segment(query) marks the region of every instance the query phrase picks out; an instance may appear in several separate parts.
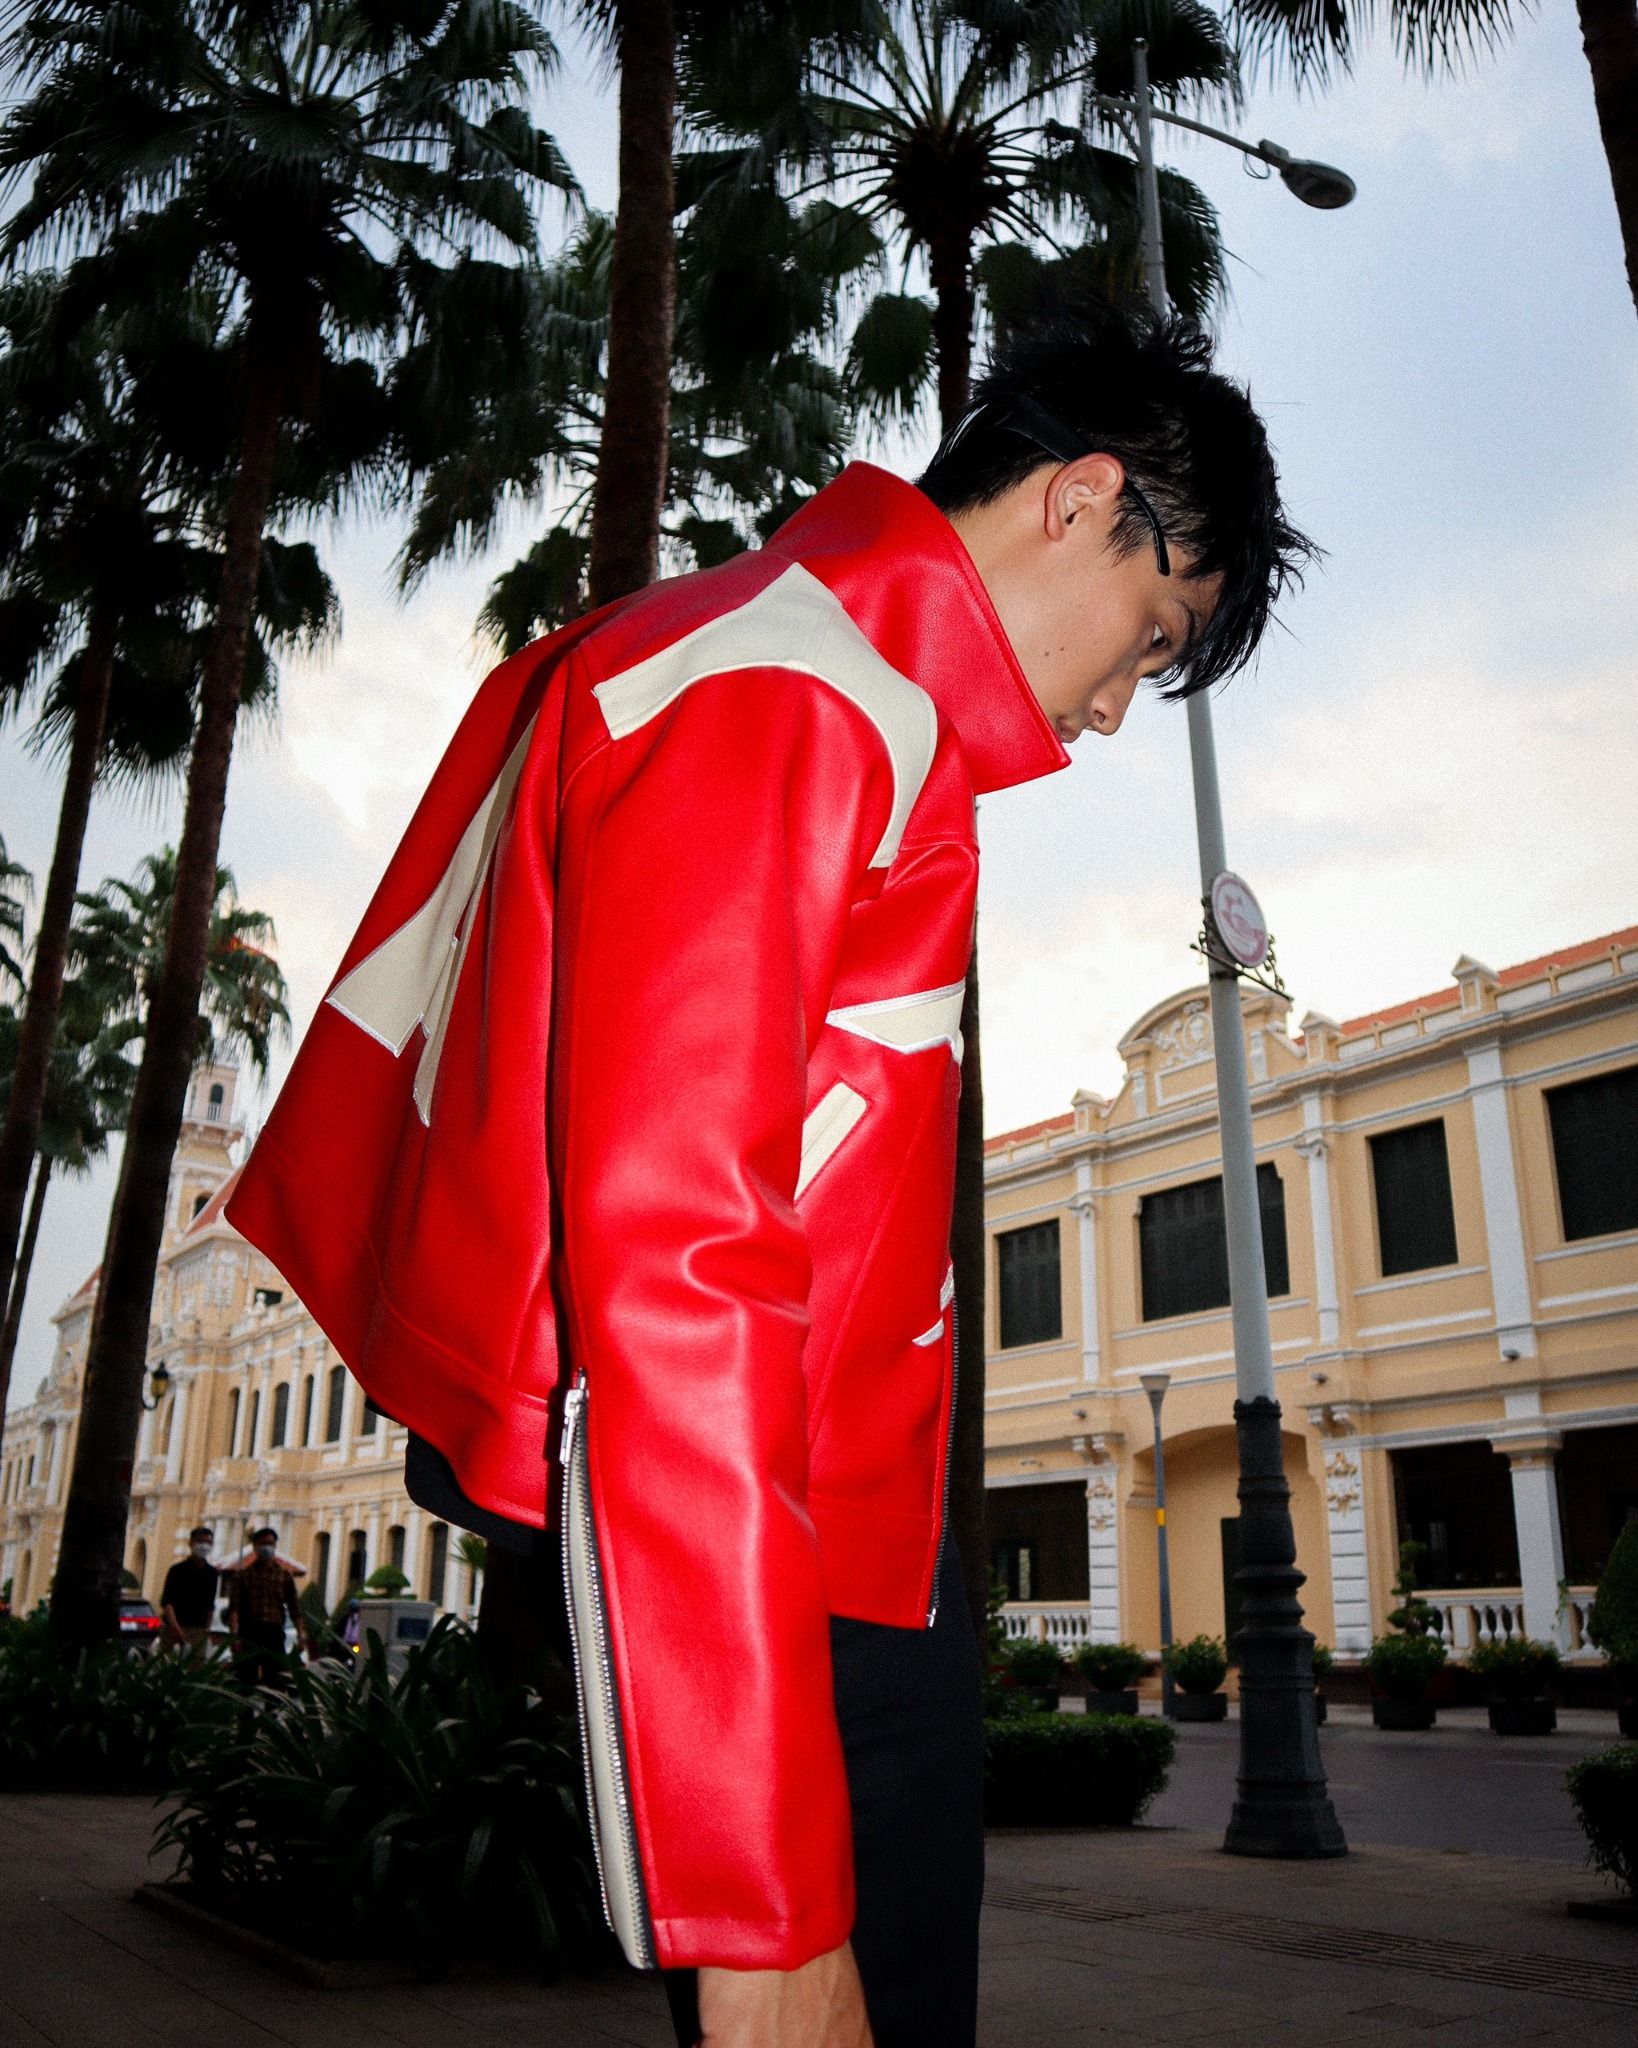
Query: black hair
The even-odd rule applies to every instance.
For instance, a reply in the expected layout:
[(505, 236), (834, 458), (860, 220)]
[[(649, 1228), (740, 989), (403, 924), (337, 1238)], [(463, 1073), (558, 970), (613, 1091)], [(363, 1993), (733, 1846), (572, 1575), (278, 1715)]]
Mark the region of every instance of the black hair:
[[(1194, 577), (1223, 576), (1222, 596), (1198, 640), (1166, 676), (1168, 698), (1183, 698), (1227, 678), (1251, 660), (1282, 592), (1300, 583), (1306, 565), (1320, 550), (1289, 521), (1281, 501), (1278, 473), (1263, 424), (1245, 389), (1213, 369), (1211, 339), (1189, 321), (1091, 304), (1019, 325), (999, 343), (965, 418), (941, 445), (917, 485), (948, 515), (993, 501), (1048, 463), (1061, 459), (1005, 422), (1008, 401), (1025, 399), (1056, 417), (1089, 452), (1112, 454), (1152, 506), (1172, 550), (1188, 553)], [(1152, 543), (1152, 529), (1137, 502), (1122, 496), (1113, 541), (1122, 554)]]
[(199, 1525), (192, 1529), (189, 1536), (190, 1542), (204, 1539), (214, 1543), (214, 1534), (213, 1530), (203, 1525)]
[(263, 1527), (252, 1532), (251, 1541), (254, 1543), (264, 1538), (269, 1538), (277, 1542), (277, 1531), (270, 1527)]

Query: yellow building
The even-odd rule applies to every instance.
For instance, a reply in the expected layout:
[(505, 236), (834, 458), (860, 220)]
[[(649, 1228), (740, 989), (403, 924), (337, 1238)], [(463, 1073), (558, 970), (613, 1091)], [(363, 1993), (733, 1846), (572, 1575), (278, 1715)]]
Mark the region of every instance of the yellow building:
[[(282, 1551), (303, 1563), (329, 1605), (383, 1563), (405, 1570), (413, 1593), (463, 1615), (475, 1611), (476, 1575), (456, 1557), (459, 1533), (424, 1513), (403, 1492), (405, 1431), (374, 1412), (313, 1321), (273, 1268), (220, 1215), (245, 1137), (235, 1110), (236, 1071), (222, 1065), (199, 1071), (192, 1083), (171, 1181), (170, 1204), (154, 1299), (148, 1366), (167, 1368), (167, 1389), (143, 1420), (138, 1444), (126, 1564), (156, 1604), (166, 1571), (183, 1554), (195, 1523), (214, 1528), (218, 1561), (238, 1552), (252, 1529), (267, 1521), (279, 1530)], [(54, 1316), (58, 1336), (51, 1370), (31, 1403), (9, 1415), (0, 1472), (0, 1580), (11, 1579), (14, 1612), (25, 1612), (47, 1595), (61, 1531), (96, 1284), (94, 1273)]]
[[(1625, 1514), (1638, 1512), (1638, 927), (1499, 974), (1464, 958), (1446, 990), (1343, 1025), (1311, 1013), (1291, 1037), (1285, 999), (1248, 988), (1243, 1005), (1271, 1287), (1273, 1347), (1308, 1625), (1347, 1657), (1383, 1626), (1401, 1537), (1429, 1544), (1428, 1582), (1456, 1646), (1521, 1625), (1581, 1656), (1591, 1580)], [(1011, 1626), (1059, 1638), (1159, 1642), (1151, 1413), (1138, 1376), (1159, 1368), (1173, 1377), (1162, 1407), (1176, 1634), (1231, 1627), (1236, 1467), (1209, 1004), (1198, 988), (1154, 1006), (1122, 1040), (1127, 1079), (1112, 1103), (1081, 1093), (1068, 1113), (989, 1141), (988, 1466), (994, 1557), (1013, 1594)], [(330, 1602), (382, 1562), (400, 1563), (417, 1594), (470, 1614), (478, 1588), (452, 1551), (456, 1534), (409, 1502), (402, 1485), (405, 1432), (374, 1414), (301, 1304), (219, 1213), (243, 1142), (230, 1067), (196, 1076), (178, 1151), (148, 1359), (170, 1378), (139, 1439), (127, 1562), (151, 1599), (196, 1521), (214, 1527), (220, 1557), (269, 1520)], [(21, 1612), (46, 1594), (56, 1558), (96, 1276), (58, 1311), (54, 1365), (33, 1402), (10, 1416), (0, 1473), (0, 1569)]]
[[(1497, 973), (1464, 957), (1444, 990), (1344, 1024), (1310, 1013), (1292, 1037), (1286, 999), (1246, 985), (1242, 999), (1271, 1300), (1272, 1341), (1306, 1619), (1319, 1638), (1356, 1657), (1385, 1625), (1401, 1539), (1428, 1544), (1423, 1580), (1455, 1648), (1521, 1627), (1582, 1659), (1590, 1585), (1626, 1515), (1638, 1514), (1638, 927)], [(1159, 1641), (1152, 1412), (1139, 1376), (1164, 1370), (1163, 1450), (1176, 1636), (1232, 1630), (1237, 1521), (1234, 1392), (1209, 1003), (1201, 987), (1153, 1006), (1120, 1043), (1127, 1077), (1113, 1102), (1078, 1093), (1069, 1112), (987, 1142), (989, 1281), (987, 1475), (994, 1560), (1011, 1593), (1009, 1627), (1058, 1639)]]

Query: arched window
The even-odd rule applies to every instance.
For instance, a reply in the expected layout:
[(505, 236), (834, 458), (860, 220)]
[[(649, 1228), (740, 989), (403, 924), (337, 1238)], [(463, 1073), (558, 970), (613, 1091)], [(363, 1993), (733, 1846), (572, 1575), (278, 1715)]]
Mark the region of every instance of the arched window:
[(244, 1455), (251, 1457), (256, 1455), (262, 1399), (261, 1393), (259, 1388), (252, 1393), (249, 1415), (249, 1425)]
[(311, 1444), (312, 1438), (312, 1427), (315, 1387), (315, 1375), (308, 1373), (305, 1378), (303, 1388), (300, 1435), (300, 1443), (303, 1448)]
[(241, 1399), (241, 1394), (237, 1388), (230, 1391), (226, 1441), (226, 1454), (230, 1457), (236, 1455)]
[(281, 1382), (274, 1391), (273, 1405), (269, 1441), (269, 1448), (283, 1447), (286, 1442), (288, 1428), (290, 1389), (289, 1384)]
[(225, 1091), (222, 1083), (215, 1083), (210, 1087), (208, 1099), (208, 1121), (221, 1121), (225, 1101)]
[(347, 1573), (347, 1586), (349, 1591), (362, 1587), (367, 1574), (367, 1537), (365, 1531), (355, 1530), (350, 1534)]
[(195, 1196), (190, 1213), (192, 1218), (197, 1218), (210, 1199), (208, 1192), (202, 1191)]
[(345, 1369), (338, 1364), (330, 1370), (327, 1392), (327, 1407), (325, 1441), (334, 1443), (339, 1441), (342, 1433), (343, 1407), (345, 1392)]
[(400, 1572), (404, 1571), (406, 1548), (406, 1529), (400, 1525), (394, 1525), (388, 1529), (388, 1560)]
[(329, 1581), (331, 1546), (331, 1538), (328, 1532), (322, 1531), (316, 1534), (314, 1541), (314, 1554), (312, 1572), (312, 1582), (322, 1601), (329, 1606)]
[(367, 1395), (363, 1405), (363, 1411), (359, 1426), (360, 1435), (375, 1435), (381, 1412)]

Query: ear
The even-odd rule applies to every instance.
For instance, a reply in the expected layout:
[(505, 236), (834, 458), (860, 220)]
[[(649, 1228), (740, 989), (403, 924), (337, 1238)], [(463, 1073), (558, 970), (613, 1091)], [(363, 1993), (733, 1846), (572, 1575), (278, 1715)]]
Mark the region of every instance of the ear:
[(1063, 466), (1049, 475), (1043, 508), (1043, 523), (1047, 539), (1062, 540), (1077, 521), (1090, 525), (1103, 537), (1112, 523), (1116, 505), (1125, 482), (1124, 467), (1118, 458), (1097, 451)]

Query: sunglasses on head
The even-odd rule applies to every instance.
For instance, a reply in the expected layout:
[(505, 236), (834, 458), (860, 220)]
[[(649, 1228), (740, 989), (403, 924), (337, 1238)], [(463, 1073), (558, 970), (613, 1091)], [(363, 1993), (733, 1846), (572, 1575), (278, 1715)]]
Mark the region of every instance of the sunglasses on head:
[[(1024, 395), (1015, 395), (1001, 400), (985, 401), (969, 409), (941, 443), (933, 459), (935, 464), (949, 455), (981, 417), (995, 430), (1013, 433), (1067, 464), (1096, 451), (1096, 444), (1073, 431), (1046, 408)], [(1171, 573), (1169, 550), (1159, 517), (1145, 493), (1128, 476), (1122, 490), (1135, 503), (1152, 532), (1159, 575), (1169, 577)]]

